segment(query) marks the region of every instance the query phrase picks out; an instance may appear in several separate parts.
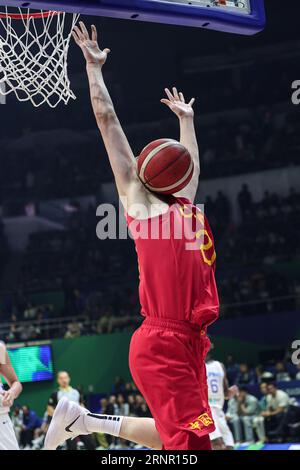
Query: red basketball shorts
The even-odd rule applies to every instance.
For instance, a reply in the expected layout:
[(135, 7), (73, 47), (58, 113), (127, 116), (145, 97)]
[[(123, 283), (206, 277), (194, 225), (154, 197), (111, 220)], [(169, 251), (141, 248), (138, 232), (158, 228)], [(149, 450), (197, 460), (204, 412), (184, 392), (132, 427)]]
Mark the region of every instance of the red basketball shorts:
[(141, 326), (134, 334), (131, 341), (129, 362), (132, 375), (136, 385), (145, 399), (154, 419), (163, 444), (163, 448), (167, 450), (211, 450), (210, 442), (208, 434), (215, 430), (208, 400), (205, 362), (205, 358), (210, 343), (204, 331), (202, 333), (199, 327), (185, 322), (169, 321), (152, 318), (146, 318)]

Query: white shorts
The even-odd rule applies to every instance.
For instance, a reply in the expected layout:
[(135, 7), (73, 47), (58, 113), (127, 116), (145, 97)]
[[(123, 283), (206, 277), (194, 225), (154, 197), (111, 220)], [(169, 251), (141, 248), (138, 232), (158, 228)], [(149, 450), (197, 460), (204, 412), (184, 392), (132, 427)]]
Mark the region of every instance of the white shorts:
[(215, 407), (211, 407), (212, 416), (214, 421), (215, 427), (216, 428), (214, 432), (209, 435), (211, 440), (222, 438), (227, 448), (228, 447), (234, 447), (234, 439), (229, 427), (227, 423), (225, 415), (222, 409)]
[(16, 437), (12, 422), (9, 415), (7, 414), (0, 414), (0, 450), (19, 450), (19, 446)]

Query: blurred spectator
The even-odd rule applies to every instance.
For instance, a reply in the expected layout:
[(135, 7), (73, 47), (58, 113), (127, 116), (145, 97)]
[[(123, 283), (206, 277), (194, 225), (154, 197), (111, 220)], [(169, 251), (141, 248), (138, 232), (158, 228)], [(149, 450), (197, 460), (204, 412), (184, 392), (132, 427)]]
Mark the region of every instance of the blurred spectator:
[(260, 392), (262, 395), (261, 399), (259, 401), (259, 411), (258, 415), (254, 417), (253, 424), (253, 426), (255, 430), (259, 440), (259, 442), (263, 443), (266, 441), (266, 437), (264, 421), (265, 420), (264, 413), (267, 411), (268, 407), (267, 395), (268, 393), (268, 387), (267, 383), (261, 383), (260, 386)]
[(43, 449), (44, 440), (49, 426), (48, 419), (48, 415), (47, 410), (44, 414), (41, 425), (40, 427), (35, 429), (34, 434), (34, 438), (32, 442), (32, 449), (35, 450), (39, 450)]
[(236, 378), (239, 372), (239, 366), (232, 355), (228, 355), (225, 362), (227, 373), (228, 380), (230, 385), (235, 384), (236, 382)]
[(129, 405), (127, 402), (126, 403), (124, 397), (120, 392), (117, 397), (118, 413), (119, 415), (124, 416), (128, 416), (129, 414), (129, 409), (130, 411)]
[(280, 424), (289, 405), (289, 395), (285, 392), (278, 389), (276, 384), (272, 383), (268, 385), (267, 406), (267, 410), (261, 414), (265, 419), (265, 425), (267, 437), (270, 431), (274, 431)]
[(236, 384), (239, 385), (247, 385), (254, 384), (255, 382), (255, 376), (254, 371), (249, 369), (249, 366), (245, 363), (241, 363), (239, 367), (239, 371), (236, 377)]
[(265, 383), (263, 382), (274, 380), (274, 376), (271, 371), (266, 371), (264, 370), (264, 366), (260, 365), (258, 365), (255, 369), (256, 379), (258, 384)]
[(136, 402), (134, 412), (135, 415), (139, 417), (151, 417), (151, 414), (146, 403), (145, 399), (139, 394), (137, 394), (136, 397)]
[(134, 416), (135, 410), (135, 396), (133, 394), (129, 394), (127, 397), (127, 399), (129, 407), (129, 414), (130, 416)]
[(291, 404), (287, 409), (277, 427), (273, 430), (269, 432), (269, 436), (276, 439), (279, 442), (285, 442), (289, 436), (296, 440), (300, 440), (300, 405)]
[(251, 443), (254, 442), (253, 424), (254, 418), (258, 415), (259, 411), (259, 407), (257, 398), (253, 395), (249, 394), (246, 388), (241, 388), (238, 396), (237, 397), (237, 414), (236, 419), (234, 419), (232, 423), (234, 431), (234, 434), (241, 443), (242, 437), (242, 426), (243, 428), (244, 435), (247, 443)]
[(289, 372), (286, 369), (286, 367), (284, 363), (280, 361), (281, 362), (277, 362), (275, 367), (276, 371), (276, 380), (277, 382), (290, 381), (291, 379)]
[(99, 414), (109, 414), (107, 410), (108, 404), (108, 399), (106, 398), (101, 398), (100, 403), (100, 407), (98, 413)]
[(24, 319), (32, 320), (33, 319), (36, 317), (36, 311), (37, 311), (34, 305), (30, 302), (29, 302), (24, 312)]
[(110, 415), (114, 415), (118, 414), (119, 410), (119, 409), (116, 396), (115, 395), (111, 395), (109, 398), (107, 408), (107, 413)]
[(248, 393), (247, 389), (241, 389), (238, 396), (239, 406), (239, 415), (241, 418), (243, 424), (245, 440), (251, 443), (255, 441), (254, 437), (253, 428), (253, 423), (255, 418), (259, 413), (259, 404), (257, 399), (255, 396)]
[(116, 377), (113, 388), (112, 389), (112, 393), (115, 395), (124, 394), (125, 392), (125, 383), (124, 379), (120, 377)]
[(81, 336), (81, 330), (82, 326), (78, 322), (74, 321), (70, 323), (69, 322), (64, 338), (67, 339), (75, 338)]
[(214, 205), (215, 215), (217, 218), (219, 224), (221, 224), (221, 229), (226, 227), (227, 226), (230, 219), (230, 203), (228, 199), (222, 191), (220, 189), (217, 194)]
[(243, 440), (242, 430), (240, 418), (238, 413), (239, 405), (238, 399), (236, 395), (228, 401), (228, 405), (226, 415), (226, 419), (232, 427), (235, 441), (237, 444), (242, 442)]
[[(48, 400), (47, 413), (47, 421), (50, 425), (56, 406), (61, 398), (65, 398), (70, 401), (82, 406), (81, 399), (81, 395), (79, 391), (71, 386), (71, 377), (67, 371), (59, 371), (57, 375), (57, 379), (58, 389), (52, 393)], [(79, 438), (73, 440), (69, 438), (66, 443), (68, 450), (76, 450), (77, 446), (77, 440), (81, 441), (85, 446), (87, 450), (95, 450), (96, 446), (92, 435), (83, 435), (77, 437)]]
[(22, 426), (20, 434), (20, 443), (23, 448), (27, 449), (31, 448), (34, 435), (34, 431), (40, 427), (43, 421), (38, 417), (37, 413), (26, 405), (22, 406), (22, 407)]
[(252, 208), (252, 195), (247, 184), (244, 184), (238, 194), (238, 202), (242, 218), (243, 219), (251, 212)]

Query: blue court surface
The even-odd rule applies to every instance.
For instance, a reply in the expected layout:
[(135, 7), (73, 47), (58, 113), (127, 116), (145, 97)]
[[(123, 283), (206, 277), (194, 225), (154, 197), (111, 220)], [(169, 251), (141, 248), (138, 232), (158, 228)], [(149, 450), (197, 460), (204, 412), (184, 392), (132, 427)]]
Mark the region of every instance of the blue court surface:
[(278, 450), (282, 451), (291, 450), (295, 451), (296, 450), (300, 450), (300, 443), (287, 443), (283, 444), (259, 444), (245, 445), (241, 445), (234, 450), (255, 450), (255, 451), (259, 450), (270, 451)]

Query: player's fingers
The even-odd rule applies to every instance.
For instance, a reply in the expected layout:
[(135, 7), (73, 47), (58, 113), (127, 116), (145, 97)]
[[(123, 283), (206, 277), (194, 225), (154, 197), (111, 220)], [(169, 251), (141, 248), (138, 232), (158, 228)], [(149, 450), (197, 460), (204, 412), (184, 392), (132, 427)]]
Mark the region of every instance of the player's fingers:
[(4, 407), (8, 407), (11, 408), (13, 404), (12, 400), (3, 400), (3, 405)]
[(74, 30), (72, 33), (73, 38), (77, 45), (80, 45), (80, 41), (76, 33), (75, 32)]
[(179, 97), (182, 102), (185, 103), (185, 98), (182, 92), (179, 92)]
[(11, 399), (9, 392), (5, 392), (3, 395), (3, 403), (8, 403)]
[(109, 48), (106, 48), (102, 51), (108, 55), (111, 51)]
[(180, 100), (178, 92), (176, 87), (173, 87), (172, 91), (173, 89), (173, 93), (174, 97), (176, 100)]
[(85, 39), (85, 38), (81, 30), (78, 26), (74, 26), (74, 30), (78, 37), (80, 41), (84, 41)]
[(73, 28), (72, 33), (73, 37), (76, 37), (78, 41), (79, 39), (77, 32), (75, 30), (75, 26), (74, 29)]
[(172, 102), (170, 100), (166, 99), (162, 99), (160, 100), (161, 102), (162, 103), (170, 107), (172, 104)]
[(195, 98), (192, 98), (189, 103), (190, 106), (192, 107), (193, 106), (195, 102)]
[(85, 38), (85, 39), (89, 39), (90, 35), (89, 37), (89, 33), (84, 23), (85, 22), (80, 21), (79, 23), (81, 28), (81, 30)]
[(98, 35), (97, 30), (95, 25), (93, 25), (91, 26), (92, 32), (92, 39), (93, 41), (97, 41), (98, 39)]
[(171, 102), (174, 101), (174, 98), (171, 92), (168, 88), (165, 88), (165, 91), (168, 98)]

